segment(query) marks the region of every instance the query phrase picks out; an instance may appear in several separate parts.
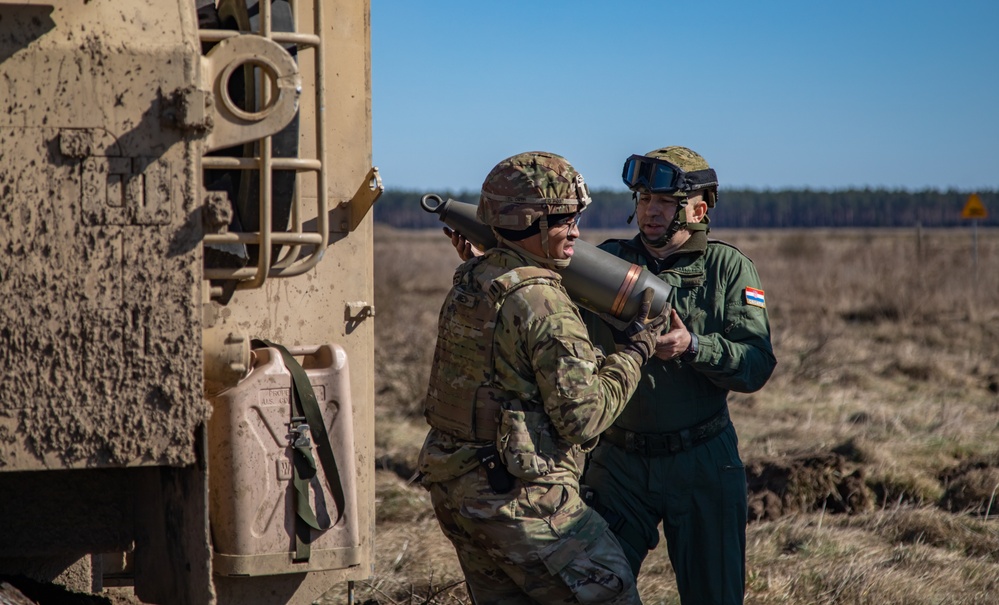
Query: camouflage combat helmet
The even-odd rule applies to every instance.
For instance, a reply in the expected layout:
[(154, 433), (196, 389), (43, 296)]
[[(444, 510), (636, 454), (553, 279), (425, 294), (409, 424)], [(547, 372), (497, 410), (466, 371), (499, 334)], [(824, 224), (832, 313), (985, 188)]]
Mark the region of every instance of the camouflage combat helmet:
[[(709, 219), (706, 213), (696, 224), (687, 221), (687, 210), (690, 196), (703, 192), (703, 198), (709, 208), (713, 208), (717, 200), (718, 179), (716, 174), (703, 157), (688, 148), (679, 146), (668, 146), (651, 151), (643, 155), (632, 155), (625, 162), (622, 172), (622, 181), (632, 190), (637, 212), (640, 192), (665, 195), (677, 198), (676, 210), (669, 225), (664, 233), (654, 240), (649, 240), (643, 232), (641, 236), (645, 243), (654, 248), (660, 248), (669, 244), (675, 234), (682, 229), (707, 232), (709, 228)], [(629, 224), (635, 215), (628, 219)]]
[(688, 148), (680, 146), (669, 146), (656, 149), (641, 156), (633, 154), (625, 163), (622, 178), (631, 189), (644, 188), (656, 193), (663, 193), (683, 198), (697, 191), (706, 191), (705, 200), (710, 208), (715, 206), (718, 184), (717, 175), (702, 156)]
[(484, 179), (476, 217), (483, 223), (492, 227), (519, 231), (529, 228), (538, 218), (556, 214), (574, 214), (582, 211), (591, 201), (582, 176), (562, 156), (545, 152), (526, 152), (508, 158), (498, 163)]

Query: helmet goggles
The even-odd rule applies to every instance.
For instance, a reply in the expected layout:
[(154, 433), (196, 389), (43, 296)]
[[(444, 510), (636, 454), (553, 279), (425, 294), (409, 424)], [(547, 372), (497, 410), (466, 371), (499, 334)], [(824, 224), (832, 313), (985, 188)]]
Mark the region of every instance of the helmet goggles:
[(687, 172), (675, 165), (665, 160), (636, 154), (629, 157), (624, 164), (622, 175), (623, 181), (628, 188), (632, 190), (642, 187), (653, 193), (661, 193), (688, 192), (708, 188), (718, 187), (716, 172), (711, 168)]

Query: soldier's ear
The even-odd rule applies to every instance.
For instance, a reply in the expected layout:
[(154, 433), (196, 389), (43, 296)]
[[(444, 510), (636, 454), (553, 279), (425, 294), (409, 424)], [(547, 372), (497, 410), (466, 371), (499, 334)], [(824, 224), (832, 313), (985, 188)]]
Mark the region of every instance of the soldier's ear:
[(688, 199), (687, 210), (687, 218), (688, 222), (696, 223), (701, 221), (707, 213), (709, 205), (705, 199), (705, 194), (698, 194), (698, 195)]

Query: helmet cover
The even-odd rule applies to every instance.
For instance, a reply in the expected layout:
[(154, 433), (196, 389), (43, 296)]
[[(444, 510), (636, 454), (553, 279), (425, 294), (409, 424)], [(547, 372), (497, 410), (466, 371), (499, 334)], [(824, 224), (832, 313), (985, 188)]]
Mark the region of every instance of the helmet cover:
[(483, 183), (476, 217), (483, 223), (492, 227), (519, 231), (528, 228), (540, 217), (555, 214), (574, 214), (582, 211), (590, 202), (589, 193), (582, 177), (565, 158), (552, 153), (536, 151), (517, 154), (500, 162), (490, 171)]

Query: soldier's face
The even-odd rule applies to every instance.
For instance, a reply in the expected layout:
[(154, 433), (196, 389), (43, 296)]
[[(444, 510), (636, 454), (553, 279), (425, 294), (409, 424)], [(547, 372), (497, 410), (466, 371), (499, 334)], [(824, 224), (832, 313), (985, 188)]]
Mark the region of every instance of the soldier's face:
[(650, 240), (656, 240), (665, 234), (676, 212), (679, 202), (679, 198), (665, 194), (651, 193), (644, 191), (639, 194), (636, 209), (636, 216), (640, 231)]
[(580, 235), (577, 215), (575, 219), (563, 224), (551, 226), (548, 230), (548, 251), (543, 249), (541, 234), (536, 234), (522, 241), (521, 244), (527, 251), (540, 256), (558, 260), (571, 258), (575, 241)]

